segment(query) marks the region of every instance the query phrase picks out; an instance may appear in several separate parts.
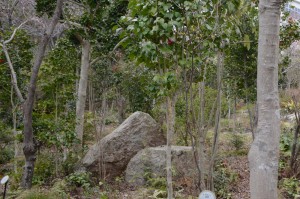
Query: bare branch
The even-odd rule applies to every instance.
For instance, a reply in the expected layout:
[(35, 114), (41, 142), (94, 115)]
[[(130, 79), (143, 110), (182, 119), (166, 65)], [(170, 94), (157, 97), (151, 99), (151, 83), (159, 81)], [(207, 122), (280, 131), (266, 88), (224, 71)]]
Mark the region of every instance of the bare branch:
[(100, 60), (100, 57), (98, 57), (94, 59), (90, 62), (90, 65), (92, 65)]
[(18, 26), (18, 27), (14, 29), (13, 33), (10, 38), (11, 39), (6, 40), (5, 42), (4, 40), (4, 44), (7, 44), (12, 41), (17, 31), (18, 30), (26, 23), (30, 20), (27, 20), (25, 21)]
[(71, 26), (74, 26), (78, 28), (84, 28), (81, 24), (67, 20), (66, 21), (62, 20), (60, 20), (60, 22), (64, 22)]
[(130, 37), (127, 37), (123, 38), (120, 42), (119, 41), (113, 49), (113, 52), (124, 42)]
[(13, 67), (13, 65), (10, 58), (9, 54), (5, 45), (6, 44), (1, 44), (3, 50), (8, 63), (9, 68), (10, 68), (12, 80), (12, 84), (15, 90), (17, 96), (21, 103), (24, 102), (24, 99), (20, 90), (17, 82), (17, 78), (16, 73)]

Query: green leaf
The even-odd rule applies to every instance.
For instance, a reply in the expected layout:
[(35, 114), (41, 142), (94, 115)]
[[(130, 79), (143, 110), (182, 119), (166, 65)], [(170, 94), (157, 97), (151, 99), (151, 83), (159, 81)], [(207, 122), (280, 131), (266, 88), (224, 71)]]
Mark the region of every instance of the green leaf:
[(211, 25), (206, 24), (205, 24), (207, 29), (210, 30), (214, 29), (210, 26)]
[(160, 47), (160, 52), (161, 50), (162, 54), (171, 54), (172, 53), (172, 49), (171, 51), (170, 49), (166, 47), (162, 47), (161, 49)]
[(186, 60), (182, 59), (180, 59), (179, 62), (180, 65), (183, 66), (187, 63)]
[(235, 5), (231, 2), (229, 1), (227, 5), (228, 5), (228, 8), (230, 12), (233, 12), (235, 9)]
[(127, 28), (127, 30), (134, 30), (134, 25), (129, 25)]

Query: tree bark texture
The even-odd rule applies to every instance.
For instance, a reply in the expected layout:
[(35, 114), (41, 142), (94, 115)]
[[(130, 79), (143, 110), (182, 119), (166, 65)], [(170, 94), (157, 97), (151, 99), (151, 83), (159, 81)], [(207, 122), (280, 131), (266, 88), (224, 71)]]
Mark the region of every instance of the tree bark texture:
[(80, 148), (82, 147), (83, 141), (84, 120), (84, 115), (86, 98), (87, 94), (88, 77), (90, 62), (90, 56), (91, 46), (90, 42), (81, 38), (80, 37), (80, 41), (82, 46), (81, 67), (80, 74), (80, 78), (78, 87), (76, 107), (76, 125), (75, 130), (77, 137), (80, 141)]
[(36, 158), (35, 153), (36, 155), (36, 149), (35, 145), (32, 124), (32, 116), (34, 101), (35, 94), (38, 75), (39, 70), (45, 54), (46, 48), (48, 44), (50, 38), (59, 20), (62, 13), (63, 0), (57, 0), (56, 7), (55, 11), (52, 17), (51, 21), (44, 34), (39, 44), (37, 53), (35, 59), (30, 79), (30, 83), (28, 87), (28, 91), (27, 98), (23, 106), (24, 115), (23, 118), (24, 125), (24, 129), (23, 134), (24, 132), (23, 150), (25, 157), (25, 164), (21, 183), (21, 187), (26, 189), (30, 189), (32, 185), (32, 181), (34, 169), (34, 165)]
[(278, 66), (279, 44), (279, 33), (280, 13), (281, 0), (259, 0), (259, 40), (258, 51), (257, 86), (257, 95), (258, 117), (257, 131), (255, 139), (251, 146), (251, 148), (248, 156), (250, 165), (250, 187), (251, 199), (277, 199), (278, 195), (277, 191), (278, 175), (279, 146), (280, 130), (280, 115), (278, 91)]

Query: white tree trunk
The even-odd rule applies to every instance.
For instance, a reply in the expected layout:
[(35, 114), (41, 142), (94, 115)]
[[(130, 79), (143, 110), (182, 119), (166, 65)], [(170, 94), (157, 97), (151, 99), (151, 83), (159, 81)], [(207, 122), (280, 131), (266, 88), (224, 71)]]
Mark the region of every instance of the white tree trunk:
[(280, 130), (280, 116), (278, 90), (278, 65), (279, 43), (279, 34), (280, 10), (281, 0), (259, 0), (259, 35), (257, 81), (257, 95), (258, 117), (257, 134), (249, 152), (250, 174), (250, 187), (251, 199), (277, 199), (278, 197), (277, 189), (278, 175), (279, 144)]
[(82, 50), (81, 63), (80, 78), (79, 82), (77, 95), (76, 110), (76, 125), (75, 129), (77, 137), (80, 141), (80, 146), (82, 146), (83, 142), (83, 135), (84, 119), (84, 115), (86, 98), (88, 79), (88, 74), (90, 63), (90, 56), (91, 46), (89, 41), (82, 39), (81, 40)]

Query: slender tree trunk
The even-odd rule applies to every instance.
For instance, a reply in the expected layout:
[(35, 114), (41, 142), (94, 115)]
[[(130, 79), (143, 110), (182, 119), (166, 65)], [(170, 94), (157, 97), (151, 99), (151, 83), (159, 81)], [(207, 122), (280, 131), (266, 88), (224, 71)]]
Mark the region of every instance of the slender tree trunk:
[(208, 187), (210, 190), (214, 190), (213, 176), (214, 168), (215, 157), (217, 153), (217, 149), (219, 136), (220, 130), (221, 108), (221, 101), (222, 89), (221, 91), (222, 83), (222, 74), (224, 59), (224, 55), (220, 50), (218, 53), (218, 57), (217, 76), (218, 89), (217, 100), (217, 107), (215, 117), (215, 122), (214, 137), (212, 145), (212, 152), (210, 162), (210, 170), (208, 176)]
[(207, 175), (207, 171), (206, 168), (207, 162), (205, 152), (205, 128), (204, 124), (205, 118), (204, 112), (205, 104), (205, 99), (204, 101), (205, 95), (205, 82), (206, 70), (206, 66), (204, 70), (203, 81), (199, 83), (199, 94), (200, 102), (200, 106), (199, 129), (199, 150), (198, 154), (199, 158), (199, 162), (198, 162), (200, 170), (200, 188), (201, 190), (205, 190), (207, 187), (205, 181), (205, 176)]
[(236, 114), (237, 110), (236, 112), (237, 102), (236, 96), (234, 100), (233, 113), (233, 132), (236, 132), (237, 119)]
[(118, 116), (118, 121), (120, 125), (125, 119), (125, 113), (126, 101), (124, 97), (123, 96), (119, 90), (117, 96), (117, 100)]
[(293, 141), (291, 149), (290, 167), (292, 171), (292, 175), (296, 176), (296, 177), (298, 176), (297, 171), (298, 169), (300, 173), (300, 170), (297, 164), (297, 159), (299, 155), (300, 145), (299, 141), (300, 133), (300, 112), (297, 100), (295, 96), (292, 97), (295, 106), (294, 111), (296, 121), (296, 125), (295, 128)]
[[(13, 95), (14, 95), (13, 88), (13, 84), (11, 87), (11, 97), (12, 113), (13, 130), (13, 136), (16, 137), (17, 135), (17, 129), (16, 131), (17, 122), (16, 117), (17, 119), (17, 106), (19, 105), (15, 105)], [(17, 171), (17, 158), (19, 150), (17, 149), (19, 149), (18, 144), (18, 142), (15, 138), (14, 141), (14, 172), (16, 175)]]
[[(89, 98), (88, 96), (89, 106), (89, 110), (90, 112), (94, 112), (94, 105), (95, 103), (94, 94), (93, 81), (90, 79), (88, 82), (88, 89), (89, 93), (88, 91)], [(92, 71), (88, 72), (90, 73), (89, 77), (90, 76), (92, 75)]]
[[(107, 94), (105, 93), (108, 91), (104, 90), (102, 93), (102, 98), (100, 114), (100, 123), (98, 128), (96, 137), (97, 143), (100, 143), (100, 141), (102, 138), (105, 128), (105, 121), (107, 109), (107, 103), (106, 98)], [(100, 148), (100, 154), (98, 162), (98, 171), (100, 174), (100, 176), (98, 176), (102, 179), (105, 179), (106, 175), (105, 169), (105, 165), (103, 161), (104, 154), (103, 153), (103, 149), (101, 145)]]
[(62, 13), (63, 0), (57, 0), (56, 8), (51, 21), (39, 45), (38, 50), (36, 55), (30, 79), (30, 85), (29, 83), (27, 98), (23, 106), (24, 115), (23, 119), (24, 119), (24, 142), (23, 150), (25, 157), (25, 164), (21, 183), (21, 187), (26, 189), (30, 189), (32, 185), (32, 181), (34, 169), (34, 164), (36, 159), (35, 152), (36, 154), (36, 149), (35, 145), (32, 124), (32, 115), (35, 96), (38, 74), (41, 64), (43, 60), (47, 45), (50, 38), (53, 32), (53, 31), (57, 24)]
[(166, 160), (167, 180), (167, 185), (168, 195), (168, 199), (173, 199), (173, 195), (172, 178), (172, 165), (171, 161), (172, 157), (171, 148), (173, 138), (175, 123), (175, 108), (176, 98), (176, 94), (175, 94), (171, 97), (167, 97), (167, 139), (166, 156)]
[(257, 83), (257, 95), (258, 117), (257, 133), (254, 142), (252, 143), (248, 158), (249, 158), (250, 168), (250, 187), (251, 199), (277, 199), (278, 195), (277, 191), (278, 175), (279, 146), (280, 130), (280, 115), (278, 91), (278, 65), (279, 43), (279, 35), (280, 13), (281, 0), (259, 0), (259, 33), (258, 56)]
[(90, 63), (90, 55), (91, 47), (90, 42), (81, 38), (80, 37), (80, 41), (82, 46), (81, 67), (80, 74), (80, 78), (78, 87), (76, 107), (76, 125), (75, 129), (77, 137), (80, 141), (80, 145), (78, 149), (79, 150), (81, 150), (83, 142), (83, 137), (84, 119), (84, 115), (86, 98), (87, 92), (88, 78), (88, 74)]

